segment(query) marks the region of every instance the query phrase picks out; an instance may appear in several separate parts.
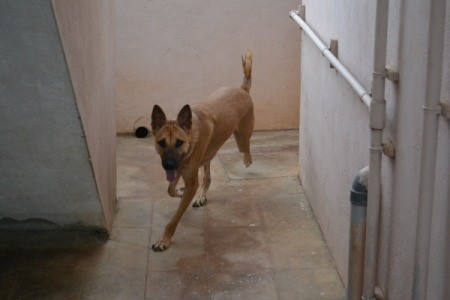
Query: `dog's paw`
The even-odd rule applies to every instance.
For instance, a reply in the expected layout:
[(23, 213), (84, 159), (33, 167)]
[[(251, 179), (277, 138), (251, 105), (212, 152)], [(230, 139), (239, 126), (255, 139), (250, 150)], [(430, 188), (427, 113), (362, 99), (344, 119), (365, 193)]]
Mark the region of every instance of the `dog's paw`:
[(154, 244), (152, 246), (152, 250), (156, 252), (161, 252), (169, 248), (171, 241), (172, 240), (168, 239), (163, 238), (159, 240)]
[(252, 163), (252, 159), (251, 155), (244, 155), (244, 156), (243, 160), (246, 167), (246, 168), (250, 167), (250, 166)]
[(171, 197), (180, 198), (182, 198), (184, 193), (184, 187), (176, 189), (172, 189), (169, 185), (168, 193)]
[(202, 196), (195, 200), (192, 206), (195, 208), (196, 208), (206, 205), (207, 199), (206, 197)]

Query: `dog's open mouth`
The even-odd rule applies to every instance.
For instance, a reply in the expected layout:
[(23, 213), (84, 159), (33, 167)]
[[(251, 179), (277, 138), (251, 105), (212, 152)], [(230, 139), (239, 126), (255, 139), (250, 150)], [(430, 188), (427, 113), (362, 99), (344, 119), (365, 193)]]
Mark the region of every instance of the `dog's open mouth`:
[(166, 175), (167, 181), (172, 182), (174, 181), (177, 176), (177, 170), (164, 170), (166, 171)]

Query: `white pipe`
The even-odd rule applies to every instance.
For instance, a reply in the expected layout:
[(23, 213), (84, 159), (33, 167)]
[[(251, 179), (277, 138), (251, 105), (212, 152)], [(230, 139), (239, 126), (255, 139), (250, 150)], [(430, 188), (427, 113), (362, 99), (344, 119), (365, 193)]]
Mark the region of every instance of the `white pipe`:
[(426, 95), (425, 102), (423, 107), (424, 111), (422, 141), (421, 165), (420, 174), (419, 193), (418, 218), (416, 232), (416, 239), (414, 269), (413, 296), (414, 300), (421, 300), (426, 299), (427, 290), (428, 266), (430, 245), (431, 225), (435, 178), (436, 156), (438, 125), (438, 120), (441, 109), (439, 104), (441, 87), (441, 83), (443, 48), (445, 22), (446, 0), (431, 0), (429, 25), (429, 29)]
[(386, 58), (387, 40), (388, 10), (389, 4), (388, 0), (378, 0), (376, 4), (374, 53), (373, 68), (372, 99), (370, 110), (370, 126), (371, 130), (370, 149), (368, 202), (365, 263), (363, 292), (362, 299), (376, 299), (375, 294), (378, 254), (379, 216), (380, 212), (381, 194), (381, 160), (383, 148), (382, 140), (383, 136), (383, 130), (385, 126), (385, 112), (386, 108), (385, 95)]
[(289, 14), (290, 16), (310, 38), (317, 47), (318, 47), (322, 54), (346, 80), (358, 95), (363, 103), (369, 108), (370, 106), (371, 98), (369, 94), (353, 75), (349, 72), (347, 68), (336, 58), (328, 48), (320, 39), (317, 35), (302, 18), (298, 15), (298, 11), (293, 10)]

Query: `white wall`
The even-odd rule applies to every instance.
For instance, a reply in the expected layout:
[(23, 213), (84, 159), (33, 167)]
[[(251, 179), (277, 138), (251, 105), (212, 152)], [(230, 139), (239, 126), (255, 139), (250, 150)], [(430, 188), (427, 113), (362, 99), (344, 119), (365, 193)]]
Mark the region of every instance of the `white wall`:
[[(306, 100), (301, 102), (300, 147), (300, 166), (302, 183), (308, 196), (343, 279), (346, 279), (349, 215), (349, 188), (357, 171), (368, 164), (368, 148), (369, 140), (368, 113), (365, 106), (335, 70), (330, 68), (328, 63), (307, 37), (303, 36), (302, 42), (301, 97)], [(340, 7), (335, 7), (334, 1), (306, 2), (306, 20), (327, 44), (330, 39), (338, 39), (339, 47), (339, 57), (343, 62), (360, 80), (367, 87), (370, 83), (373, 40), (367, 33), (373, 26), (367, 25), (361, 29), (350, 24), (358, 17), (372, 25), (374, 19), (370, 12), (373, 8), (372, 3), (360, 1), (351, 3), (347, 1)], [(353, 11), (352, 16), (342, 17), (348, 11)]]
[(240, 57), (247, 50), (252, 50), (254, 55), (253, 84), (251, 92), (255, 105), (255, 129), (275, 129), (298, 128), (299, 102), (299, 72), (300, 48), (298, 30), (290, 21), (287, 15), (290, 10), (296, 8), (298, 4), (297, 0), (208, 1), (204, 0), (190, 1), (176, 1), (116, 0), (117, 24), (117, 107), (118, 132), (134, 132), (134, 123), (141, 117), (148, 123), (153, 105), (158, 103), (173, 118), (185, 103), (195, 104), (203, 100), (209, 93), (222, 86), (240, 86), (243, 77)]
[[(409, 1), (391, 0), (390, 4), (387, 61), (388, 66), (400, 71), (400, 83), (386, 82), (387, 115), (387, 127), (384, 132), (385, 140), (390, 139), (396, 147), (396, 158), (392, 160), (383, 155), (383, 185), (378, 283), (390, 299), (411, 299), (417, 209), (423, 112), (422, 107), (425, 96), (428, 26), (429, 1)], [(313, 207), (344, 282), (347, 278), (347, 267), (349, 219), (349, 189), (353, 178), (359, 169), (368, 164), (369, 140), (368, 112), (343, 80), (326, 62), (309, 39), (305, 35), (302, 39), (300, 153), (300, 173), (303, 185)], [(326, 43), (331, 39), (339, 39), (339, 57), (352, 73), (370, 90), (373, 52), (375, 1), (360, 1), (304, 0), (307, 21)], [(449, 281), (449, 276), (446, 272), (448, 223), (448, 203), (450, 199), (450, 128), (449, 121), (441, 118), (439, 124), (437, 175), (433, 221), (432, 245), (430, 259), (429, 299), (444, 299), (445, 288)], [(450, 4), (447, 0), (447, 14), (443, 88), (442, 98), (450, 102), (450, 33), (449, 18)]]

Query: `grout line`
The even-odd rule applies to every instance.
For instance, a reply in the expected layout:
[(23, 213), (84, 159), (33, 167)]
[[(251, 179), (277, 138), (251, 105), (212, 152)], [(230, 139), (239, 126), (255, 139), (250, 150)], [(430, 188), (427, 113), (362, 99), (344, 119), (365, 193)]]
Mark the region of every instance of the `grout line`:
[(264, 216), (262, 208), (260, 204), (260, 202), (256, 202), (256, 204), (261, 221), (261, 226), (263, 231), (265, 244), (268, 253), (270, 264), (270, 274), (274, 282), (275, 287), (277, 296), (277, 299), (281, 299), (280, 292), (280, 288), (277, 280), (276, 273), (274, 265), (273, 256), (269, 246), (267, 243), (268, 239), (268, 228), (266, 220)]
[(127, 245), (131, 246), (144, 248), (148, 248), (148, 244), (147, 246), (141, 245), (135, 243), (131, 243), (123, 241), (112, 239), (110, 239), (110, 241), (120, 244)]
[(234, 179), (230, 178), (230, 181), (248, 180), (263, 180), (268, 179), (291, 178), (298, 178), (298, 175), (290, 175), (288, 176), (282, 176), (264, 177), (260, 177), (242, 178), (238, 178)]
[(216, 158), (217, 159), (220, 169), (220, 173), (223, 173), (220, 175), (224, 175), (225, 182), (227, 182), (231, 181), (231, 179), (224, 165), (223, 164), (221, 157), (217, 153)]
[(337, 273), (337, 269), (335, 267), (329, 266), (331, 267), (304, 267), (286, 268), (281, 268), (276, 270), (277, 272), (280, 271), (285, 271), (302, 270), (330, 270), (335, 271), (338, 275), (340, 278), (338, 271)]
[(144, 293), (144, 300), (147, 299), (147, 288), (149, 272), (149, 260), (150, 250), (152, 242), (153, 225), (154, 217), (154, 202), (155, 201), (151, 200), (151, 224), (150, 228), (149, 237), (148, 243), (146, 248), (147, 250), (146, 270), (145, 280)]
[(208, 217), (208, 209), (209, 211), (208, 205), (206, 205), (206, 209), (204, 211), (204, 247), (206, 255), (206, 272), (208, 291), (208, 299), (212, 300), (211, 288), (210, 269), (210, 258), (208, 248), (208, 227), (209, 222)]

